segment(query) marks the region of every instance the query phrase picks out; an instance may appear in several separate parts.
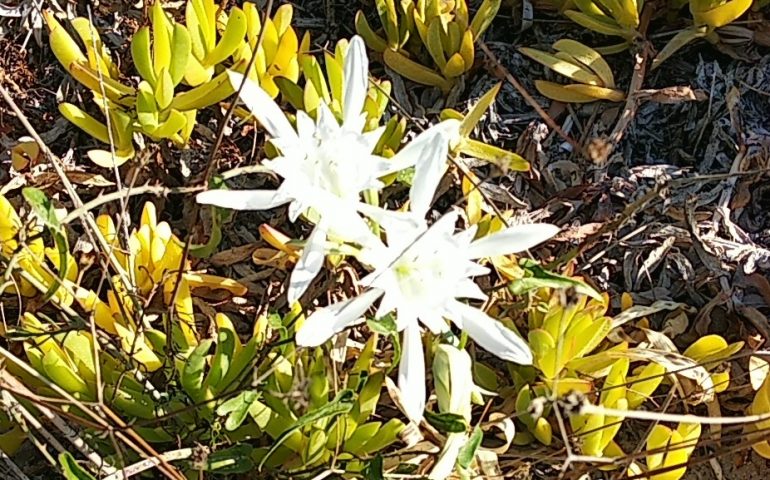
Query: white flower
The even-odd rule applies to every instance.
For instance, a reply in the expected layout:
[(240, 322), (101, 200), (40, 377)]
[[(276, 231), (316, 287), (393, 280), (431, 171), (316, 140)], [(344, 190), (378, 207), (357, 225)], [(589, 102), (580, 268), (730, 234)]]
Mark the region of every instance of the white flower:
[(530, 224), (514, 226), (474, 241), (476, 227), (455, 233), (455, 225), (459, 214), (450, 211), (428, 228), (424, 218), (433, 195), (447, 165), (443, 162), (418, 164), (410, 194), (411, 212), (403, 214), (362, 206), (364, 213), (380, 223), (387, 233), (388, 247), (370, 254), (375, 271), (360, 282), (369, 288), (359, 296), (314, 312), (304, 323), (296, 335), (297, 344), (305, 346), (317, 346), (346, 327), (361, 322), (361, 317), (379, 298), (383, 298), (374, 317), (381, 318), (393, 310), (397, 311), (397, 329), (403, 332), (403, 346), (398, 378), (399, 387), (404, 394), (406, 414), (417, 422), (424, 411), (426, 392), (420, 322), (436, 334), (448, 331), (447, 318), (464, 331), (479, 345), (502, 359), (522, 364), (532, 364), (532, 355), (525, 341), (512, 331), (480, 310), (458, 300), (464, 298), (482, 300), (488, 298), (471, 278), (487, 274), (489, 269), (478, 264), (475, 259), (520, 252), (530, 248), (554, 236), (560, 228), (547, 224)]
[[(315, 122), (303, 111), (297, 111), (296, 130), (277, 104), (255, 83), (246, 78), (240, 98), (269, 134), (272, 142), (280, 152), (280, 156), (262, 163), (284, 179), (278, 190), (250, 190), (238, 191), (214, 190), (201, 193), (196, 197), (199, 203), (240, 210), (261, 210), (289, 204), (289, 219), (295, 222), (300, 214), (308, 214), (317, 223), (307, 241), (301, 258), (291, 275), (288, 296), (290, 304), (301, 296), (322, 268), (326, 252), (326, 236), (331, 233), (336, 239), (375, 249), (380, 242), (357, 211), (361, 191), (382, 188), (381, 177), (414, 165), (426, 156), (426, 148), (435, 146), (441, 134), (439, 127), (429, 130), (420, 135), (390, 160), (372, 153), (383, 131), (363, 132), (367, 116), (363, 111), (368, 89), (368, 61), (363, 40), (357, 36), (351, 40), (345, 59), (344, 73), (343, 122), (339, 123), (326, 104), (320, 104)], [(243, 75), (228, 71), (232, 85), (237, 89), (244, 80)]]

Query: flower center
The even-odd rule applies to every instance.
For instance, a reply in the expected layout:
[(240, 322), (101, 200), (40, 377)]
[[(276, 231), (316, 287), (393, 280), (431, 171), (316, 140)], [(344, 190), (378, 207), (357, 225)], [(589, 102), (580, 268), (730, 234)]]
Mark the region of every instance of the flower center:
[(433, 251), (423, 253), (412, 257), (399, 260), (394, 266), (394, 271), (401, 293), (406, 300), (423, 308), (429, 308), (443, 304), (446, 300), (453, 298), (456, 284), (463, 278), (462, 272), (456, 268), (454, 258), (446, 249), (438, 249)]
[(368, 188), (369, 184), (373, 179), (369, 178), (371, 170), (365, 165), (372, 153), (367, 150), (365, 143), (356, 135), (345, 132), (341, 132), (327, 136), (316, 132), (317, 146), (308, 156), (308, 162), (312, 171), (308, 172), (314, 185), (336, 196), (346, 200), (355, 200), (363, 189)]

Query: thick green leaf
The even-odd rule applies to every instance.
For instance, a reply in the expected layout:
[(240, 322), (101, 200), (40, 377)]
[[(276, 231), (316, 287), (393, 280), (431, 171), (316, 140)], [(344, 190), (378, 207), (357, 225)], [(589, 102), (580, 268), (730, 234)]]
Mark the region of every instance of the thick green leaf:
[(577, 293), (585, 295), (600, 301), (602, 300), (602, 296), (592, 288), (583, 282), (558, 274), (545, 270), (534, 261), (527, 259), (523, 259), (519, 264), (531, 275), (511, 282), (508, 287), (513, 294), (520, 295), (541, 288), (567, 289), (574, 288)]
[(530, 167), (529, 162), (518, 154), (503, 149), (480, 141), (465, 138), (460, 144), (459, 151), (465, 155), (483, 160), (496, 165), (505, 172), (510, 171), (529, 171)]
[(384, 480), (383, 460), (382, 456), (378, 454), (370, 461), (363, 473), (363, 478), (366, 480)]
[(494, 102), (502, 84), (498, 82), (494, 87), (484, 94), (474, 106), (470, 110), (466, 116), (462, 120), (460, 127), (460, 137), (468, 137), (479, 122), (483, 116)]
[(303, 427), (322, 419), (335, 417), (340, 415), (349, 413), (352, 409), (354, 405), (354, 391), (345, 389), (341, 391), (332, 401), (322, 407), (309, 412), (298, 419), (294, 425), (276, 438), (271, 448), (260, 462), (259, 469), (261, 470), (267, 460), (282, 444), (289, 436)]
[(58, 457), (60, 466), (61, 466), (64, 477), (68, 480), (95, 480), (95, 478), (87, 471), (77, 463), (71, 454), (67, 452), (63, 452)]
[(373, 319), (367, 320), (367, 325), (373, 332), (378, 333), (382, 335), (391, 336), (397, 334), (397, 326), (395, 320), (392, 315), (387, 315), (379, 319)]
[(213, 342), (209, 339), (201, 342), (193, 351), (182, 368), (181, 375), (181, 384), (185, 391), (196, 401), (202, 400), (204, 396), (203, 388), (206, 363), (206, 358)]
[(457, 464), (464, 469), (468, 469), (471, 465), (472, 462), (475, 457), (476, 453), (480, 447), (483, 439), (483, 430), (478, 426), (476, 426), (468, 440), (462, 448), (457, 458)]
[(228, 400), (218, 407), (216, 411), (217, 415), (222, 416), (227, 416), (225, 423), (225, 429), (228, 431), (233, 431), (240, 427), (243, 422), (246, 418), (252, 405), (259, 399), (259, 393), (255, 391), (245, 391)]
[[(58, 274), (60, 280), (65, 278), (68, 268), (69, 247), (67, 237), (63, 230), (63, 228), (56, 215), (53, 204), (43, 191), (34, 187), (26, 187), (22, 189), (22, 194), (27, 202), (48, 229), (54, 239), (59, 256), (59, 265)], [(44, 302), (51, 298), (56, 292), (61, 284), (55, 280), (49, 287), (44, 296)]]
[(251, 456), (254, 448), (247, 444), (238, 444), (229, 448), (211, 453), (207, 456), (205, 470), (219, 474), (241, 474), (249, 472), (253, 470), (254, 466)]
[(450, 413), (445, 413), (437, 414), (426, 410), (424, 413), (426, 421), (442, 433), (461, 433), (467, 430), (468, 426), (463, 416), (461, 415)]

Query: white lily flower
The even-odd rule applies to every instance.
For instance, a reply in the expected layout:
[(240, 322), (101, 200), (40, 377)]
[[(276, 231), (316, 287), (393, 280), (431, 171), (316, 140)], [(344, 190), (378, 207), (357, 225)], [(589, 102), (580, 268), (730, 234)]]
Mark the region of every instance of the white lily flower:
[(383, 298), (374, 317), (381, 318), (395, 309), (397, 313), (397, 329), (404, 332), (401, 362), (399, 366), (398, 384), (404, 395), (404, 407), (409, 418), (417, 422), (421, 419), (426, 402), (424, 362), (419, 323), (438, 335), (448, 330), (447, 319), (466, 332), (479, 345), (502, 359), (521, 364), (532, 364), (532, 355), (527, 343), (511, 330), (482, 311), (458, 300), (463, 299), (486, 300), (486, 296), (472, 278), (489, 273), (489, 269), (477, 263), (476, 259), (521, 252), (542, 243), (556, 234), (560, 228), (549, 224), (529, 224), (514, 226), (475, 241), (476, 226), (455, 234), (455, 225), (459, 215), (453, 210), (428, 227), (424, 219), (435, 191), (446, 167), (444, 159), (440, 163), (428, 162), (418, 164), (410, 193), (411, 213), (390, 212), (362, 205), (361, 210), (380, 224), (387, 233), (388, 247), (371, 255), (375, 271), (360, 281), (369, 289), (356, 298), (318, 310), (306, 319), (296, 336), (297, 345), (317, 346), (344, 329), (361, 321), (361, 317), (378, 299)]
[(381, 177), (415, 165), (421, 158), (426, 147), (435, 144), (439, 129), (435, 128), (420, 135), (390, 160), (372, 153), (385, 127), (372, 132), (363, 132), (367, 116), (363, 111), (368, 89), (368, 61), (363, 40), (357, 36), (351, 40), (344, 64), (343, 123), (339, 123), (327, 105), (320, 104), (315, 122), (305, 111), (297, 111), (296, 130), (273, 99), (255, 83), (239, 73), (228, 72), (231, 82), (236, 90), (245, 81), (240, 98), (269, 134), (280, 155), (262, 163), (284, 179), (278, 190), (244, 190), (240, 191), (214, 190), (201, 193), (196, 197), (199, 203), (240, 210), (265, 210), (289, 203), (289, 219), (295, 222), (300, 214), (311, 213), (316, 225), (307, 241), (300, 260), (291, 274), (288, 297), (290, 303), (297, 301), (322, 268), (326, 252), (326, 238), (330, 234), (341, 241), (354, 243), (376, 251), (380, 242), (357, 211), (361, 193), (367, 190), (382, 188)]

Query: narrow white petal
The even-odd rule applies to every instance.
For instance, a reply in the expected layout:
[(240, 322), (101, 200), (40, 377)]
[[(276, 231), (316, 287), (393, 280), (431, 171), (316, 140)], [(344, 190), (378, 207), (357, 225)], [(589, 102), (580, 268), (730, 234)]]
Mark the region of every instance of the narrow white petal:
[(433, 334), (438, 335), (448, 331), (449, 327), (440, 312), (434, 311), (428, 311), (419, 313), (419, 319)]
[(560, 231), (559, 227), (549, 224), (525, 224), (511, 227), (483, 238), (471, 243), (468, 252), (468, 258), (479, 258), (516, 253), (529, 249), (553, 237)]
[(453, 137), (459, 135), (459, 128), (460, 122), (453, 119), (444, 121), (432, 126), (417, 136), (399, 151), (390, 161), (392, 165), (390, 173), (396, 172), (415, 165), (424, 158), (426, 147), (433, 144), (442, 143), (446, 144), (447, 150)]
[(456, 462), (463, 447), (468, 441), (466, 433), (450, 433), (447, 437), (446, 441), (436, 462), (428, 477), (429, 480), (442, 480), (450, 478), (455, 468)]
[(401, 392), (403, 405), (407, 417), (418, 424), (422, 418), (426, 402), (425, 367), (422, 341), (419, 326), (416, 322), (411, 322), (404, 331), (402, 356), (400, 360), (398, 376), (398, 385)]
[(305, 320), (296, 335), (297, 344), (301, 346), (312, 347), (320, 345), (337, 333), (352, 325), (359, 323), (362, 316), (382, 294), (381, 290), (371, 289), (358, 296), (316, 311)]
[(315, 123), (312, 119), (305, 111), (299, 110), (296, 115), (297, 131), (301, 140), (314, 140), (313, 136), (315, 131)]
[(326, 103), (321, 102), (318, 107), (317, 112), (316, 126), (317, 134), (322, 138), (327, 138), (334, 137), (341, 129), (341, 128), (335, 116)]
[[(269, 95), (256, 83), (250, 79), (246, 78), (245, 83), (240, 95), (240, 98), (249, 110), (272, 137), (284, 139), (299, 139), (296, 132), (281, 109)], [(244, 80), (243, 74), (228, 70), (229, 79), (231, 84), (236, 91)]]
[(387, 293), (385, 293), (376, 313), (374, 318), (380, 319), (396, 309), (402, 299), (398, 293), (397, 286), (394, 281), (390, 289), (382, 288)]
[(438, 136), (439, 141), (434, 141), (423, 150), (423, 156), (415, 166), (415, 172), (409, 194), (410, 202), (410, 210), (417, 215), (421, 217), (425, 216), (429, 210), (437, 189), (443, 176), (447, 169), (447, 163), (446, 159), (448, 151), (448, 144), (442, 140), (444, 137)]
[(358, 208), (359, 211), (385, 229), (388, 236), (388, 243), (391, 248), (398, 248), (402, 240), (409, 242), (418, 234), (427, 229), (427, 224), (423, 218), (408, 212), (393, 211), (363, 203), (359, 203)]
[(289, 304), (292, 304), (300, 298), (302, 294), (306, 291), (312, 281), (322, 269), (325, 257), (325, 245), (327, 234), (325, 230), (320, 226), (316, 226), (306, 243), (301, 257), (292, 272), (288, 289), (287, 294)]
[(533, 359), (532, 354), (526, 342), (514, 332), (478, 309), (459, 302), (454, 302), (448, 306), (454, 317), (458, 314), (460, 318), (452, 318), (476, 343), (486, 350), (504, 360), (524, 365), (530, 365)]
[(237, 210), (265, 210), (277, 207), (291, 201), (274, 190), (209, 190), (198, 194), (195, 199), (199, 203)]
[(354, 36), (351, 40), (345, 57), (344, 76), (343, 123), (356, 122), (363, 110), (367, 94), (368, 86), (368, 60), (364, 42), (360, 36)]
[(488, 297), (475, 282), (467, 278), (458, 283), (458, 284), (453, 295), (457, 298), (464, 298), (480, 300), (486, 300)]

